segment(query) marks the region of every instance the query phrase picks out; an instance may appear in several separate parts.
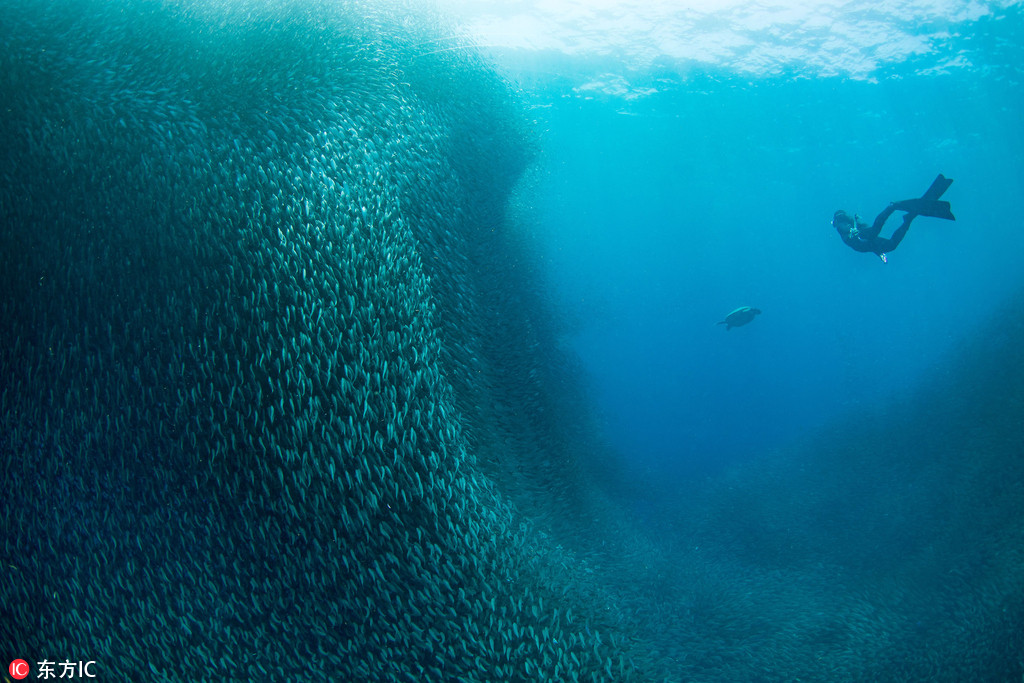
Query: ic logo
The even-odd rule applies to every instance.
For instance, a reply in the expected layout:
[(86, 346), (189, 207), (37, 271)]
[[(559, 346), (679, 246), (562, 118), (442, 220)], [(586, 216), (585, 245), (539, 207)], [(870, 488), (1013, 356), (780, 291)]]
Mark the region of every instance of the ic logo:
[(12, 678), (18, 680), (24, 679), (30, 674), (30, 667), (27, 661), (20, 659), (14, 659), (9, 666), (9, 672)]

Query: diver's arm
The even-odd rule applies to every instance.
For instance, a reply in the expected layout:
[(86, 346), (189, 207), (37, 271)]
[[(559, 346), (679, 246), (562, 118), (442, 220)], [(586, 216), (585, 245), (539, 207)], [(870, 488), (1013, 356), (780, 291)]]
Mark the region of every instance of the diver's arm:
[(856, 249), (855, 243), (857, 242), (856, 238), (852, 236), (850, 230), (846, 230), (836, 227), (837, 232), (844, 244), (852, 248)]
[(865, 240), (860, 237), (858, 233), (851, 234), (849, 231), (837, 230), (844, 244), (856, 251), (864, 253), (872, 251), (872, 240)]

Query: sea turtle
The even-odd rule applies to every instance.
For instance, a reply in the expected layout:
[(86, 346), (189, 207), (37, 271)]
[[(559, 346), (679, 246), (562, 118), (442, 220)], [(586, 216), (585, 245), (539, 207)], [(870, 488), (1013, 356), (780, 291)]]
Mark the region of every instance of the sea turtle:
[(762, 312), (758, 309), (747, 306), (743, 306), (734, 310), (727, 315), (724, 320), (718, 322), (717, 324), (725, 324), (727, 331), (733, 327), (738, 327), (746, 324), (752, 321), (756, 315)]

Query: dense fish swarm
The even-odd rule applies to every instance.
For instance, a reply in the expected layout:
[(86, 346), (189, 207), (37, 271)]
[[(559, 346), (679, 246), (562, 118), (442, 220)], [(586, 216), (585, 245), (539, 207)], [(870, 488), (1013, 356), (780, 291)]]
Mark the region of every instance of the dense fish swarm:
[[(568, 590), (541, 559), (560, 552), (526, 522), (467, 448), (466, 425), (485, 426), (467, 391), (477, 373), (496, 378), (484, 351), (491, 299), (518, 295), (480, 292), (496, 280), (471, 273), (503, 258), (471, 243), (502, 228), (507, 197), (528, 159), (525, 131), (504, 84), (461, 54), (426, 54), (403, 19), (335, 3), (274, 3), (213, 6), (197, 3), (27, 3), (3, 9), (1, 212), (3, 220), (0, 374), (4, 508), (0, 636), (2, 653), (36, 660), (95, 659), (104, 678), (392, 680), (585, 680), (632, 677), (634, 668), (585, 615), (555, 602)], [(523, 361), (536, 351), (528, 347), (509, 356)]]

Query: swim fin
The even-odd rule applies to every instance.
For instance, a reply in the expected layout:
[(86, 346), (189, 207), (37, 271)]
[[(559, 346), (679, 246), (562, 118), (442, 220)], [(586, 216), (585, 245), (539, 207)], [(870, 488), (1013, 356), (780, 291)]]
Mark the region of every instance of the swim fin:
[(938, 200), (950, 186), (954, 180), (946, 178), (940, 173), (929, 188), (921, 198), (927, 200)]
[(954, 180), (945, 177), (940, 173), (921, 198), (901, 201), (894, 204), (895, 208), (912, 214), (951, 220), (956, 220), (951, 211), (949, 202), (939, 200)]
[(955, 220), (955, 216), (951, 212), (950, 203), (946, 201), (942, 201), (926, 198), (919, 198), (900, 201), (894, 204), (895, 208), (906, 212), (912, 214), (949, 220)]

